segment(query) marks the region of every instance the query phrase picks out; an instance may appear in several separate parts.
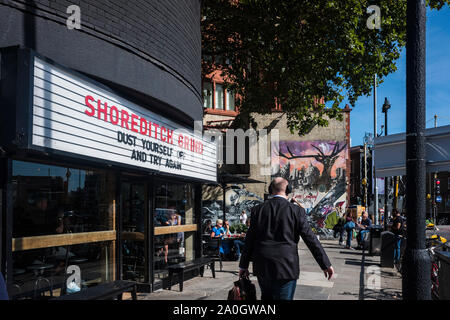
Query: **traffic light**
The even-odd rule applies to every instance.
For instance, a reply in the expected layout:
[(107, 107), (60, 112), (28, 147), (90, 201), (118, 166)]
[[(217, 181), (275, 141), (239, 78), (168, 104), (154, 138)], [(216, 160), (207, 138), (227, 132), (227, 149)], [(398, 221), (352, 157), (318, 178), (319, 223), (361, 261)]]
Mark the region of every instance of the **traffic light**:
[(436, 187), (435, 192), (436, 190), (436, 195), (439, 195), (440, 193), (440, 180), (437, 179), (436, 182)]

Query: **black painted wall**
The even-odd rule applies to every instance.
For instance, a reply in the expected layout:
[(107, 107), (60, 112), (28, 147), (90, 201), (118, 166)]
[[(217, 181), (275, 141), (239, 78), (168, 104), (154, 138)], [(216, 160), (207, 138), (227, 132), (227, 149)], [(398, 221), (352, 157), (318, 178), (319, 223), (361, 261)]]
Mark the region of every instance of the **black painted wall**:
[[(77, 70), (102, 81), (141, 103), (178, 120), (192, 125), (192, 120), (202, 120), (201, 76), (200, 0), (194, 0), (16, 0), (0, 0), (0, 47), (19, 45), (31, 48), (39, 53), (67, 67)], [(66, 25), (68, 16), (67, 9), (71, 4), (80, 5), (82, 30), (69, 30)]]

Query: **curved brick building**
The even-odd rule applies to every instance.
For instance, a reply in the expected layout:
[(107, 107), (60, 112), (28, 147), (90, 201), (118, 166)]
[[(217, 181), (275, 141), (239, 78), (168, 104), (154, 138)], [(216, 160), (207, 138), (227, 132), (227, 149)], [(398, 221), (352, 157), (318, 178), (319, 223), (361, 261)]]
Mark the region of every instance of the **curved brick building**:
[[(54, 1), (42, 0), (16, 1), (0, 0), (0, 47), (20, 45), (30, 48), (64, 66), (84, 73), (106, 83), (110, 83), (138, 98), (151, 100), (153, 104), (183, 121), (202, 120), (201, 80), (201, 60), (200, 1), (179, 1), (175, 0), (159, 1), (135, 0), (130, 1), (112, 0)], [(71, 5), (78, 5), (81, 10), (81, 30), (69, 30), (66, 25), (68, 17), (67, 8)]]

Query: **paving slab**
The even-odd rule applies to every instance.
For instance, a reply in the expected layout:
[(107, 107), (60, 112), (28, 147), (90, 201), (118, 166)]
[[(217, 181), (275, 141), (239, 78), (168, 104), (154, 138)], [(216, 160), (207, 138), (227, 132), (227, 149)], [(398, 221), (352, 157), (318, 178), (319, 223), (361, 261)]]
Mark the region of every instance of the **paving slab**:
[[(394, 269), (380, 267), (380, 256), (370, 256), (365, 252), (357, 250), (351, 250), (339, 245), (337, 240), (320, 240), (333, 265), (336, 275), (331, 281), (327, 280), (304, 243), (299, 242), (300, 272), (300, 278), (297, 282), (297, 286), (294, 300), (394, 300), (401, 299), (401, 275)], [(238, 278), (238, 261), (223, 261), (223, 271), (216, 271), (216, 279), (212, 278), (209, 268), (205, 270), (204, 277), (195, 277), (184, 282), (184, 291), (180, 293), (178, 285), (172, 286), (172, 290), (163, 289), (149, 294), (139, 294), (137, 300), (226, 300), (228, 292)], [(251, 275), (251, 279), (257, 288), (257, 297), (260, 298), (261, 293), (255, 277)]]

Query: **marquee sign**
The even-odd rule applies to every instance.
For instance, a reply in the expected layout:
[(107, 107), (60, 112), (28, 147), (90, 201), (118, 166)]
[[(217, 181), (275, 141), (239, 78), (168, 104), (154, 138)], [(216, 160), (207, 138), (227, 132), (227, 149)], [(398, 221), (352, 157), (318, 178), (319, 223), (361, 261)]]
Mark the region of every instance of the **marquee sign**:
[(86, 156), (100, 160), (105, 160), (180, 176), (190, 177), (210, 181), (216, 181), (216, 150), (214, 144), (203, 140), (201, 135), (195, 135), (193, 131), (115, 94), (107, 88), (46, 62), (38, 57), (34, 57), (32, 134), (32, 145)]

